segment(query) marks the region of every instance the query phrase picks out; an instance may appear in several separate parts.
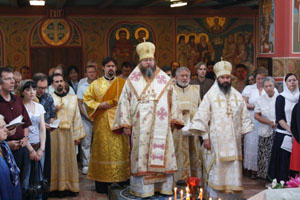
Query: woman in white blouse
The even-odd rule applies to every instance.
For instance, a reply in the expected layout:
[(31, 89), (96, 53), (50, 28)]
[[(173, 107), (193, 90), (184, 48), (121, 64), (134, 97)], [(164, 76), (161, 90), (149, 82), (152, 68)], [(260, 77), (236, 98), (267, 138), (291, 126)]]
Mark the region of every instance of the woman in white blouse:
[(255, 102), (257, 98), (264, 94), (265, 94), (262, 83), (263, 80), (267, 74), (267, 70), (264, 68), (258, 68), (255, 74), (255, 76), (256, 84), (246, 86), (243, 91), (242, 95), (245, 100), (248, 109), (254, 122), (255, 127), (254, 131), (251, 132), (245, 135), (244, 142), (244, 159), (243, 164), (245, 169), (249, 171), (251, 178), (254, 179), (256, 178), (256, 173), (258, 168), (257, 165), (258, 140), (258, 135), (257, 130), (259, 125), (258, 121), (254, 119), (254, 114)]
[(275, 107), (276, 97), (278, 96), (278, 92), (275, 90), (275, 81), (272, 77), (268, 76), (263, 79), (263, 87), (266, 93), (257, 98), (255, 104), (254, 113), (255, 119), (259, 122), (258, 131), (259, 140), (258, 143), (258, 167), (257, 176), (261, 178), (266, 179), (266, 177), (271, 156), (271, 153), (274, 135), (274, 129), (276, 126)]

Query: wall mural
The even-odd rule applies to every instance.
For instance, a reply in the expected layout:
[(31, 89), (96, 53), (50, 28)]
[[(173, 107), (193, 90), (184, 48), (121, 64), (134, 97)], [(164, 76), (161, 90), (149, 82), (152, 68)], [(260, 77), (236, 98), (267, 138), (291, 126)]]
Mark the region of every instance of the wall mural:
[(117, 61), (119, 67), (124, 61), (131, 62), (137, 64), (139, 60), (138, 56), (136, 53), (136, 47), (137, 45), (145, 40), (146, 41), (154, 42), (154, 37), (152, 32), (150, 28), (145, 25), (141, 24), (128, 24), (124, 23), (126, 24), (120, 24), (114, 27), (109, 35), (109, 51), (111, 56)]
[(4, 61), (3, 60), (3, 52), (4, 54), (3, 49), (3, 37), (1, 29), (0, 30), (0, 66), (2, 66)]
[(144, 36), (146, 40), (154, 42), (156, 46), (156, 59), (158, 66), (169, 65), (174, 58), (175, 50), (175, 44), (174, 40), (175, 32), (175, 22), (173, 17), (141, 17), (137, 20), (133, 17), (82, 17), (72, 16), (71, 18), (79, 27), (83, 36), (84, 56), (84, 64), (90, 59), (96, 60), (99, 64), (102, 62), (103, 58), (110, 55), (116, 58), (119, 64), (126, 60), (130, 60), (136, 63), (138, 62), (135, 50), (137, 43), (141, 41)]
[(259, 18), (260, 30), (259, 28), (260, 34), (260, 42), (259, 40), (260, 46), (260, 53), (274, 53), (275, 51), (275, 5), (274, 0), (262, 0), (260, 1), (259, 10)]
[(293, 53), (300, 53), (300, 21), (299, 17), (300, 17), (299, 13), (300, 9), (300, 0), (293, 0), (293, 33)]
[(32, 28), (41, 17), (26, 17), (2, 16), (0, 19), (0, 24), (2, 29), (3, 39), (3, 48), (5, 57), (3, 59), (4, 66), (10, 66), (15, 69), (19, 69), (22, 65), (29, 65), (29, 51), (28, 44), (30, 32)]
[(220, 61), (221, 57), (225, 60), (231, 62), (233, 66), (242, 63), (249, 67), (251, 73), (254, 69), (254, 37), (254, 18), (232, 18), (215, 16), (213, 17), (189, 18), (177, 18), (177, 59), (181, 66), (186, 66), (190, 68), (193, 75), (195, 74), (194, 69), (194, 65), (199, 62), (215, 61), (214, 62)]

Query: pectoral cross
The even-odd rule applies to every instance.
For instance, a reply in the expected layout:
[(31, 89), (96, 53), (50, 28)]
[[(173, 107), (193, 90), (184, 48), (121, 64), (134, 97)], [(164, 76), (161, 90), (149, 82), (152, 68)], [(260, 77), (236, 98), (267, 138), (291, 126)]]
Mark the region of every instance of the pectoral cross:
[(146, 38), (144, 36), (143, 38), (144, 42), (146, 42)]
[(219, 107), (221, 107), (221, 103), (225, 101), (223, 100), (221, 100), (219, 96), (220, 95), (218, 95), (216, 100), (213, 102), (217, 102)]

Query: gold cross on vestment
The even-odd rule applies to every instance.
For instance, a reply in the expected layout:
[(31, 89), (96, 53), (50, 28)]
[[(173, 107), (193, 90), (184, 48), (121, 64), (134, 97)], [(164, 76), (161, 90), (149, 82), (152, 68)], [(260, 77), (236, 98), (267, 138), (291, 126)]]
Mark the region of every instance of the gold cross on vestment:
[(218, 95), (216, 100), (213, 102), (217, 102), (219, 106), (220, 107), (221, 107), (221, 103), (225, 101), (223, 100), (221, 100), (219, 96), (220, 95)]
[(238, 100), (236, 94), (234, 94), (234, 98), (233, 101), (235, 101), (237, 108), (238, 106), (239, 101), (240, 102), (239, 98)]

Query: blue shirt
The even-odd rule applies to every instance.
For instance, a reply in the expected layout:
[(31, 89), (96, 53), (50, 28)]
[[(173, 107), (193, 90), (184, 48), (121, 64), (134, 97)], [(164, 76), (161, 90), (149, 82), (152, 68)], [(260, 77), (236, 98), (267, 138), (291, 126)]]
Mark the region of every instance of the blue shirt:
[(39, 103), (43, 105), (44, 108), (46, 113), (45, 114), (44, 116), (46, 124), (47, 123), (49, 123), (50, 118), (56, 118), (56, 114), (55, 109), (54, 101), (51, 95), (47, 93), (45, 93), (40, 97), (38, 97), (39, 101)]

